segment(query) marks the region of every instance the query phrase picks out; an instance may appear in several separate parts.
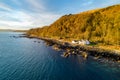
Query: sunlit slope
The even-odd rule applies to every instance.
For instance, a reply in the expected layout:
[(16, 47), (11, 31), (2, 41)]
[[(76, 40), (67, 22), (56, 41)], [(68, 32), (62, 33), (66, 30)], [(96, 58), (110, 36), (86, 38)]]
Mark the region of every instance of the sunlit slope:
[(93, 42), (97, 42), (100, 43), (116, 45), (116, 44), (120, 44), (120, 5), (116, 5), (112, 6), (105, 8), (93, 10), (88, 11), (77, 14), (71, 14), (62, 16), (62, 17), (49, 26), (46, 26), (42, 28), (38, 28), (29, 30), (28, 33), (30, 35), (34, 35), (40, 37), (46, 37), (62, 39), (70, 40), (77, 39), (87, 39)]

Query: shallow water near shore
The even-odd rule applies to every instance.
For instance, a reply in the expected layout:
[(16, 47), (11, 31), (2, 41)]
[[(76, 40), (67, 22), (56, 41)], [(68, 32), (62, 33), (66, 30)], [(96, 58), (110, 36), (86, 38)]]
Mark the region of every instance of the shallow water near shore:
[(0, 32), (0, 80), (120, 80), (120, 63), (116, 63), (99, 60), (101, 61), (99, 61), (89, 57), (88, 60), (83, 59), (81, 56), (75, 56), (73, 55), (67, 58), (65, 58), (61, 56), (62, 52), (53, 50), (52, 47), (48, 46), (46, 46), (44, 41), (36, 39), (22, 38), (15, 38), (11, 36), (18, 36), (23, 33), (13, 32)]

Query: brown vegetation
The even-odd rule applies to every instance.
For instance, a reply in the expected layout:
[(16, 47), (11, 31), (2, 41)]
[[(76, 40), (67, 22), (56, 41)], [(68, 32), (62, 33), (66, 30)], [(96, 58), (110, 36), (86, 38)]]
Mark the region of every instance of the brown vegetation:
[(28, 36), (29, 35), (40, 37), (46, 37), (56, 39), (54, 38), (67, 40), (80, 39), (87, 39), (91, 41), (92, 42), (99, 43), (103, 45), (120, 45), (120, 13), (120, 5), (115, 5), (106, 8), (94, 10), (83, 12), (79, 14), (71, 14), (62, 16), (62, 17), (49, 26), (47, 26), (40, 28), (32, 29), (27, 32)]

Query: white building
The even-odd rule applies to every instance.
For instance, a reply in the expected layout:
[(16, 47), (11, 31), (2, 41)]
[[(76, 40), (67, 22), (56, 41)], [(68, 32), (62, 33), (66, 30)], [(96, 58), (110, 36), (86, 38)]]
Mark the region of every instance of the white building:
[(74, 44), (87, 45), (91, 43), (87, 40), (83, 40), (83, 39), (79, 41), (75, 41), (75, 40), (71, 42)]
[(90, 44), (90, 43), (87, 39), (86, 42), (87, 45)]

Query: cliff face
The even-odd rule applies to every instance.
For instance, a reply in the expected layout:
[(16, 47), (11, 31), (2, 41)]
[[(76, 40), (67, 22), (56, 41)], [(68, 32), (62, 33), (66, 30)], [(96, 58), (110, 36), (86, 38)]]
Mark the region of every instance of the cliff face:
[(106, 44), (120, 44), (120, 9), (120, 5), (116, 5), (105, 8), (94, 10), (92, 10), (80, 13), (81, 14), (71, 14), (62, 16), (62, 17), (49, 26), (44, 26), (46, 27), (32, 29), (27, 32), (28, 35), (33, 35), (42, 37), (59, 38), (70, 40), (75, 39), (87, 39), (94, 42), (100, 42)]

